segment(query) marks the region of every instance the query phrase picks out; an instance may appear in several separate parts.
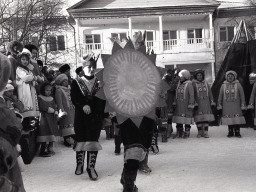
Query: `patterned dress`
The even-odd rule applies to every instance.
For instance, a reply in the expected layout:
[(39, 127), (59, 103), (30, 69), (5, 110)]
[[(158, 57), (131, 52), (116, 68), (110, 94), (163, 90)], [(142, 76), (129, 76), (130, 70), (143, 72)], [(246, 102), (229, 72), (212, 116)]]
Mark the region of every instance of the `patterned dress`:
[(243, 115), (242, 110), (246, 109), (244, 92), (242, 87), (238, 80), (236, 80), (232, 82), (224, 81), (224, 82), (221, 87), (218, 99), (218, 104), (217, 109), (222, 110), (222, 115), (221, 122), (219, 122), (223, 125), (236, 125), (245, 124), (245, 119)]

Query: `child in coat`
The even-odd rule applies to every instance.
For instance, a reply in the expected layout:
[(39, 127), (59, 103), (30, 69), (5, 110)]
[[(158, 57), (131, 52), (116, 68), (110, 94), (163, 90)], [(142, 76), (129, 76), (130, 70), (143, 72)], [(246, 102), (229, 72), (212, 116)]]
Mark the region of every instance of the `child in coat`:
[(40, 89), (41, 94), (38, 96), (39, 108), (41, 115), (40, 125), (38, 130), (37, 141), (39, 143), (41, 143), (41, 147), (39, 156), (46, 157), (48, 157), (55, 154), (53, 150), (53, 142), (56, 142), (56, 136), (58, 136), (58, 132), (57, 121), (58, 114), (57, 107), (53, 98), (51, 95), (52, 93), (52, 86), (48, 83), (43, 83), (41, 87), (41, 91)]
[[(252, 110), (252, 114), (254, 121), (254, 126), (256, 125), (256, 118), (255, 116), (256, 112), (255, 114), (256, 106), (255, 108), (256, 101), (255, 103), (256, 97), (256, 73), (250, 73), (249, 77), (249, 81), (251, 85), (252, 83), (253, 87), (251, 94), (249, 103), (248, 108), (248, 110)], [(254, 131), (255, 129), (256, 131), (256, 127), (254, 127)], [(253, 110), (254, 108), (254, 112)]]
[(219, 110), (221, 115), (222, 115), (220, 123), (222, 125), (228, 125), (228, 133), (227, 137), (233, 137), (234, 135), (239, 138), (241, 138), (240, 129), (241, 124), (246, 124), (245, 119), (242, 112), (246, 110), (245, 97), (243, 89), (241, 85), (237, 79), (237, 73), (234, 71), (227, 71), (226, 74), (226, 81), (222, 84), (219, 95), (218, 100), (217, 110)]
[[(190, 130), (191, 126), (190, 125), (194, 123), (193, 114), (194, 105), (195, 101), (194, 96), (194, 91), (192, 83), (190, 79), (190, 72), (187, 70), (181, 70), (179, 73), (180, 80), (177, 87), (176, 91), (176, 95), (174, 99), (174, 103), (173, 103), (175, 110), (173, 117), (173, 123), (176, 123), (177, 132), (176, 135), (180, 136), (178, 137), (188, 138), (190, 135)], [(183, 124), (185, 124), (185, 132), (183, 130)], [(184, 136), (183, 133), (183, 131), (184, 132)]]
[(209, 121), (210, 122), (215, 120), (214, 116), (211, 109), (213, 107), (216, 105), (214, 101), (213, 100), (211, 89), (209, 85), (205, 80), (205, 75), (203, 70), (199, 69), (198, 69), (194, 71), (194, 78), (192, 81), (195, 93), (195, 103), (194, 120), (196, 123), (198, 129), (198, 133), (197, 137), (200, 138), (201, 136), (207, 138), (209, 137), (208, 132)]

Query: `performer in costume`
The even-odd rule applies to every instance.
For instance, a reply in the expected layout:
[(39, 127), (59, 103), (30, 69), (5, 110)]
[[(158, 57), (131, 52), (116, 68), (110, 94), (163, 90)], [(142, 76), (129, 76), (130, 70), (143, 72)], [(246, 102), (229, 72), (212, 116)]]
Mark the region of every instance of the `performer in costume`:
[(251, 94), (249, 103), (248, 108), (248, 110), (251, 110), (251, 114), (253, 119), (254, 119), (254, 130), (256, 130), (256, 118), (255, 116), (256, 112), (255, 114), (256, 108), (255, 106), (256, 102), (255, 103), (256, 95), (256, 73), (252, 73), (254, 72), (250, 73), (249, 77), (249, 81), (252, 86), (253, 84), (253, 88)]
[(196, 123), (198, 129), (198, 133), (197, 137), (200, 138), (201, 136), (207, 138), (209, 137), (208, 132), (208, 130), (209, 122), (214, 121), (214, 116), (211, 109), (212, 107), (216, 106), (215, 101), (214, 103), (213, 98), (211, 90), (209, 85), (205, 80), (204, 75), (205, 77), (204, 71), (200, 69), (194, 71), (194, 78), (192, 81), (193, 87), (194, 85), (195, 95), (195, 110), (194, 119)]
[(16, 117), (14, 111), (8, 108), (3, 97), (3, 90), (6, 86), (9, 77), (11, 72), (11, 68), (10, 63), (7, 57), (0, 53), (0, 123), (1, 121), (0, 128), (0, 174), (1, 178), (0, 187), (0, 191), (6, 191), (6, 187), (12, 187), (18, 191), (25, 192), (21, 174), (20, 169), (17, 162), (18, 152), (15, 146), (18, 144), (21, 134), (22, 127), (20, 119)]
[(218, 100), (217, 110), (219, 110), (221, 115), (222, 115), (221, 120), (221, 125), (228, 125), (228, 133), (227, 137), (233, 137), (234, 135), (239, 138), (241, 137), (240, 130), (240, 128), (241, 124), (245, 124), (246, 123), (245, 119), (243, 115), (244, 111), (247, 109), (245, 101), (245, 97), (243, 89), (241, 85), (237, 79), (237, 73), (234, 71), (227, 71), (226, 74), (226, 81), (222, 84), (219, 95)]
[[(96, 161), (98, 153), (102, 148), (98, 141), (100, 134), (102, 128), (104, 115), (105, 101), (100, 99), (95, 96), (99, 90), (101, 85), (98, 80), (94, 74), (96, 67), (96, 60), (92, 59), (83, 63), (83, 71), (82, 75), (77, 77), (71, 84), (71, 99), (75, 107), (75, 118), (74, 122), (76, 145), (73, 147), (76, 152), (76, 164), (77, 162), (75, 173), (77, 175), (81, 175), (83, 172), (85, 154), (87, 150), (87, 166), (86, 170), (91, 180), (97, 180), (98, 175), (95, 169)], [(77, 74), (80, 74), (81, 69), (77, 69)]]

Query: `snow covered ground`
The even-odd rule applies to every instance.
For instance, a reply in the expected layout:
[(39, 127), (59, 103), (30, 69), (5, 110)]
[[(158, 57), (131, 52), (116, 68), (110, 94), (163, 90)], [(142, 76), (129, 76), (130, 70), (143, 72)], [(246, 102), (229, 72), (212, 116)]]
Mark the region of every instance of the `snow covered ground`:
[[(211, 138), (196, 138), (197, 131), (194, 125), (191, 130), (191, 135), (189, 139), (171, 139), (166, 143), (162, 143), (159, 138), (160, 153), (155, 155), (151, 152), (149, 156), (149, 165), (153, 171), (149, 176), (142, 173), (138, 173), (136, 184), (139, 188), (139, 192), (201, 192), (251, 192), (256, 191), (256, 130), (242, 128), (241, 131), (242, 138), (227, 138), (227, 127), (222, 126), (218, 127), (210, 127), (209, 134)], [(96, 167), (99, 177), (97, 181), (91, 181), (85, 171), (83, 175), (78, 176), (74, 174), (75, 166), (75, 152), (70, 148), (66, 148), (61, 144), (57, 144), (55, 149), (56, 155), (48, 158), (36, 157), (30, 165), (25, 165), (25, 171), (22, 173), (25, 187), (28, 192), (112, 192), (122, 192), (122, 187), (119, 182), (123, 164), (123, 155), (118, 156), (114, 155), (114, 140), (105, 140), (105, 132), (102, 131), (100, 142), (102, 144), (103, 150), (99, 152)]]

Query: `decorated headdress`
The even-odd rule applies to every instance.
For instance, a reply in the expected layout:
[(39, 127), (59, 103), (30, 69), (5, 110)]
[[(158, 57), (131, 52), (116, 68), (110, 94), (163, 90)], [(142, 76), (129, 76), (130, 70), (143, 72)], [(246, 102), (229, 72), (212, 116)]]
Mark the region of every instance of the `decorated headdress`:
[(10, 75), (11, 69), (11, 65), (9, 60), (7, 56), (6, 56), (1, 53), (0, 54), (0, 92), (4, 90), (5, 89)]
[(94, 54), (89, 54), (91, 55), (87, 55), (86, 57), (82, 57), (84, 58), (83, 67), (88, 66), (90, 66), (96, 68), (97, 67), (97, 63), (99, 56), (98, 54), (97, 58)]
[(227, 76), (230, 74), (232, 74), (235, 78), (236, 80), (237, 78), (237, 73), (235, 71), (231, 70), (229, 71), (227, 71), (225, 77), (227, 80)]
[(179, 77), (183, 77), (187, 80), (190, 79), (190, 72), (188, 70), (184, 69), (179, 72)]

